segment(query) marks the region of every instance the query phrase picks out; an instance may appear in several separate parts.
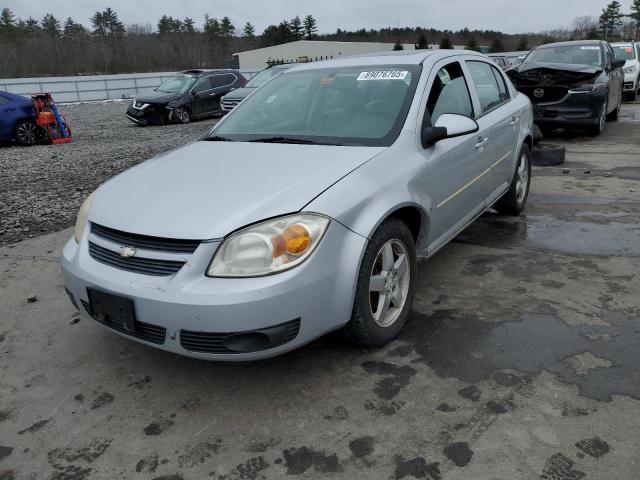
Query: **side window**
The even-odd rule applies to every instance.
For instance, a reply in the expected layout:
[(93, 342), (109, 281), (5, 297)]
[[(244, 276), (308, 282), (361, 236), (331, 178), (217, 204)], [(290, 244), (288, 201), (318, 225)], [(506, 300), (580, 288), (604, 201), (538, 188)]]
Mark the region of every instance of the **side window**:
[(510, 94), (502, 74), (496, 67), (491, 67), (497, 82), (501, 100), (506, 101), (510, 100)]
[(470, 94), (460, 65), (457, 61), (440, 69), (437, 73), (430, 91), (427, 103), (427, 109), (431, 118), (433, 126), (441, 115), (447, 113), (464, 115), (473, 118), (474, 114)]
[(200, 79), (197, 83), (194, 88), (194, 93), (199, 93), (208, 90), (212, 88), (210, 82), (210, 77), (207, 77)]
[(211, 81), (211, 88), (216, 88), (226, 86), (232, 84), (236, 79), (235, 75), (231, 74), (221, 74), (219, 75), (215, 75), (210, 77)]
[[(466, 63), (476, 88), (480, 102), (482, 113), (486, 113), (500, 106), (508, 100), (501, 95), (501, 89), (493, 71), (494, 67), (487, 63), (480, 61), (467, 61)], [(507, 89), (503, 81), (502, 90)]]
[(11, 102), (12, 101), (8, 98), (0, 95), (0, 106), (3, 105), (5, 105)]
[(605, 49), (606, 53), (606, 66), (610, 67), (612, 63), (613, 58), (613, 54), (610, 46), (607, 45)]

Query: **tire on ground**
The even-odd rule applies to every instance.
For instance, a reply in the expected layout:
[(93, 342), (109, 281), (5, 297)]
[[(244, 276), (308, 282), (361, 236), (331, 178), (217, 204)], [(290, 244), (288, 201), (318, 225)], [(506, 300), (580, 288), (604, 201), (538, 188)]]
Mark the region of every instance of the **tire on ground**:
[[(365, 250), (358, 275), (351, 320), (345, 327), (343, 331), (348, 341), (357, 345), (369, 348), (380, 347), (392, 341), (400, 332), (407, 321), (415, 293), (415, 287), (417, 276), (417, 267), (415, 243), (411, 232), (406, 224), (397, 218), (388, 218), (379, 227), (371, 238)], [(391, 239), (399, 240), (404, 246), (407, 252), (409, 273), (409, 285), (406, 299), (401, 311), (395, 322), (385, 327), (380, 326), (375, 322), (370, 303), (370, 296), (369, 285), (374, 263), (382, 246)]]
[(539, 143), (534, 147), (532, 155), (532, 164), (536, 166), (550, 166), (562, 164), (565, 160), (566, 151), (565, 147), (551, 144)]

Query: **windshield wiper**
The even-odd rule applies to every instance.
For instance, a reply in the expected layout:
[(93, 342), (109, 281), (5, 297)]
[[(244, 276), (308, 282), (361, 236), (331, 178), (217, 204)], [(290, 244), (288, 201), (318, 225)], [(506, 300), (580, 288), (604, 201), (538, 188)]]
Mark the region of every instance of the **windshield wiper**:
[(218, 136), (214, 135), (215, 136), (211, 136), (205, 137), (202, 139), (205, 141), (230, 141), (228, 142), (235, 141), (227, 137), (222, 136)]
[(273, 143), (296, 144), (302, 144), (325, 145), (329, 145), (331, 144), (311, 140), (303, 139), (281, 136), (274, 136), (272, 137), (257, 138), (255, 139), (247, 140), (248, 142), (265, 143)]

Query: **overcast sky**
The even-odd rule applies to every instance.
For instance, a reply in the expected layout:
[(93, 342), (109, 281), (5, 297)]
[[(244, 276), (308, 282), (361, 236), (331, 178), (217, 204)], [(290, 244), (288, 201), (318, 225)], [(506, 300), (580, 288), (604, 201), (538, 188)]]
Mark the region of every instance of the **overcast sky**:
[[(270, 24), (277, 24), (284, 18), (289, 19), (297, 14), (303, 16), (309, 13), (317, 18), (320, 33), (332, 33), (337, 29), (378, 28), (388, 26), (420, 26), (454, 30), (462, 28), (493, 29), (511, 33), (532, 32), (570, 26), (575, 17), (581, 15), (599, 15), (607, 0), (368, 0), (317, 0), (309, 3), (292, 0), (55, 0), (1, 0), (0, 7), (9, 7), (22, 19), (30, 16), (40, 19), (46, 12), (60, 18), (71, 17), (89, 26), (89, 17), (97, 10), (109, 6), (117, 12), (124, 23), (149, 23), (155, 26), (158, 18), (164, 14), (181, 18), (189, 16), (201, 26), (205, 12), (214, 17), (229, 16), (238, 28), (248, 21), (255, 25), (258, 33)], [(631, 0), (622, 0), (623, 8), (627, 10)]]

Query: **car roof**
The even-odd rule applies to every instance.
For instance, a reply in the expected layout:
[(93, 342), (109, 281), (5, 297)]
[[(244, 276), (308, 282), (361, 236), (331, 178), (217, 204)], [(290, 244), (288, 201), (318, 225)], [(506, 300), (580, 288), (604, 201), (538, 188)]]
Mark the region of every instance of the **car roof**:
[(23, 97), (23, 96), (5, 91), (0, 91), (0, 95), (11, 99), (15, 101), (15, 100), (22, 101), (25, 103), (32, 103), (31, 99)]
[(188, 75), (200, 75), (204, 74), (223, 73), (240, 73), (235, 69), (191, 69), (178, 72), (177, 73)]
[(354, 66), (395, 65), (418, 65), (422, 64), (427, 60), (434, 63), (443, 58), (460, 56), (464, 55), (475, 56), (486, 60), (490, 60), (486, 55), (473, 51), (465, 50), (438, 49), (440, 50), (411, 50), (380, 52), (342, 57), (336, 59), (300, 64), (291, 70), (296, 71), (329, 68)]
[(570, 46), (574, 45), (579, 46), (579, 45), (590, 46), (599, 46), (604, 42), (600, 40), (579, 40), (577, 41), (573, 41), (557, 42), (541, 45), (535, 48), (538, 49), (549, 48), (553, 47), (564, 46)]

